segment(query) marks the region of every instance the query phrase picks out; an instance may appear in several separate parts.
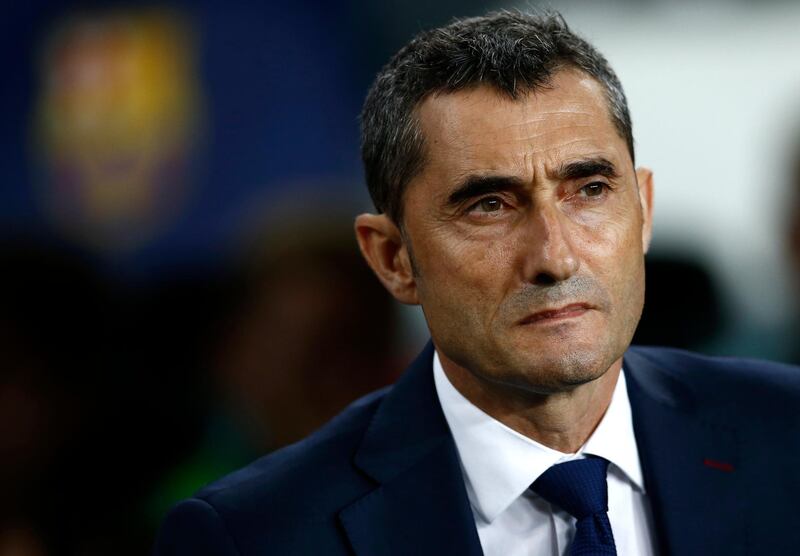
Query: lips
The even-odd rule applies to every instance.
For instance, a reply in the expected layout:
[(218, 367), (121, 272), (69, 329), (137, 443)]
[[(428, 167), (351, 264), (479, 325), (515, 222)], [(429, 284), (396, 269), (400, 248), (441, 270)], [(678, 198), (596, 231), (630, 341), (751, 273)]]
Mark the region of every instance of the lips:
[(592, 309), (592, 306), (586, 303), (572, 303), (559, 308), (547, 309), (531, 314), (523, 319), (519, 324), (529, 324), (551, 322), (566, 319), (579, 317), (588, 311)]

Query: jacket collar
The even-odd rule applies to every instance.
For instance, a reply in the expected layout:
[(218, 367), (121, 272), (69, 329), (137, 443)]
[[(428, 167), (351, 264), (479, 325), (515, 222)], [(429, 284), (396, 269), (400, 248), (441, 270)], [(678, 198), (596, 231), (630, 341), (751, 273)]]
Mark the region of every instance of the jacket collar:
[(376, 489), (344, 509), (340, 514), (340, 520), (357, 554), (371, 555), (428, 554), (461, 554), (478, 556), (482, 553), (456, 449), (436, 396), (432, 372), (433, 344), (429, 343), (383, 400), (372, 419), (354, 459), (356, 466), (379, 484)]
[(704, 411), (704, 395), (699, 395), (689, 386), (692, 372), (702, 372), (702, 368), (694, 369), (675, 368), (678, 361), (670, 362), (667, 351), (632, 348), (626, 353), (623, 365), (627, 374), (627, 386), (633, 417), (634, 429), (661, 554), (746, 554), (745, 494), (738, 468), (741, 462), (739, 442), (735, 428), (728, 422), (717, 422)]
[[(434, 347), (429, 343), (377, 408), (354, 459), (354, 465), (378, 483), (378, 487), (340, 512), (340, 520), (357, 554), (383, 555), (456, 553), (476, 556), (482, 554), (455, 445), (436, 396), (431, 367)], [(745, 493), (737, 470), (741, 462), (737, 431), (728, 423), (716, 422), (703, 411), (703, 398), (696, 395), (681, 374), (692, 370), (676, 368), (655, 351), (632, 348), (625, 354), (624, 366), (636, 438), (660, 550), (664, 554), (746, 554)]]

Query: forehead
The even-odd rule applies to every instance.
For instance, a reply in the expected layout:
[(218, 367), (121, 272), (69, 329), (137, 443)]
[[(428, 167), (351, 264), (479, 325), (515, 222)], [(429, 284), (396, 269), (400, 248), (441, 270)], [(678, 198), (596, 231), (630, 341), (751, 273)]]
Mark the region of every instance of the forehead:
[(424, 100), (418, 108), (418, 115), (426, 145), (426, 164), (422, 174), (437, 172), (453, 175), (495, 170), (532, 172), (557, 166), (570, 159), (602, 155), (621, 169), (632, 166), (626, 145), (612, 122), (603, 88), (596, 80), (577, 70), (563, 70), (556, 73), (546, 87), (513, 99), (488, 86), (432, 96)]

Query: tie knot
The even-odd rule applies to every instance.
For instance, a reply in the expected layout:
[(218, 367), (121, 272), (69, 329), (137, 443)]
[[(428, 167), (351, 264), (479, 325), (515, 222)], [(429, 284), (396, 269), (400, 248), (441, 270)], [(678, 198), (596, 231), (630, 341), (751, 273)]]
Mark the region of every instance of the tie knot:
[(608, 499), (606, 477), (608, 461), (599, 457), (587, 457), (586, 459), (574, 460), (552, 466), (543, 473), (531, 486), (532, 490), (549, 502), (561, 508), (579, 520), (595, 514), (608, 512)]

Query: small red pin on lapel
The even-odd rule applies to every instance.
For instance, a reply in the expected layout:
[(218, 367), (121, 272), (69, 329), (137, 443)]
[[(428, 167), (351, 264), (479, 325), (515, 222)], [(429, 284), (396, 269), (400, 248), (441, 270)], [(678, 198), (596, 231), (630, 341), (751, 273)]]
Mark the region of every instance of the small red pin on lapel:
[(734, 468), (732, 464), (708, 458), (705, 458), (703, 462), (705, 466), (722, 471), (727, 472), (733, 472)]

